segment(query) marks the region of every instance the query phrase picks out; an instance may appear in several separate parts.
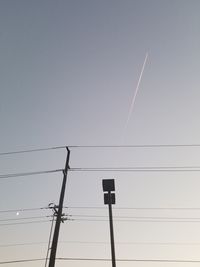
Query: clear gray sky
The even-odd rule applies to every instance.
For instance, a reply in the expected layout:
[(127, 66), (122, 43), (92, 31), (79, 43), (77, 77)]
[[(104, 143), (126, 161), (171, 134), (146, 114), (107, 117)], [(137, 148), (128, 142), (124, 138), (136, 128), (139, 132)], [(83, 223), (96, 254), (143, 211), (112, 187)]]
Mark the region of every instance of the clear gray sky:
[[(0, 152), (68, 145), (187, 144), (200, 144), (199, 113), (200, 56), (199, 52), (200, 42), (200, 2), (196, 0), (79, 0), (27, 0), (0, 0), (0, 119), (1, 125)], [(115, 178), (116, 188), (117, 207), (157, 207), (164, 208), (187, 207), (200, 208), (199, 185), (199, 172), (71, 172), (68, 177), (65, 206), (76, 207), (97, 207), (104, 208), (101, 182), (102, 178)], [(116, 217), (115, 225), (116, 257), (120, 259), (185, 259), (200, 260), (199, 253), (200, 245), (199, 222), (119, 222)], [(200, 166), (200, 147), (184, 147), (166, 148), (102, 149), (71, 148), (70, 167), (119, 167)], [(17, 210), (10, 213), (0, 213), (0, 219), (20, 219), (25, 217), (44, 216), (52, 214), (47, 210), (27, 211), (21, 212), (20, 209), (45, 207), (51, 202), (58, 203), (62, 173), (57, 173), (0, 180), (0, 211), (12, 209)], [(108, 221), (68, 221), (62, 225), (58, 253), (58, 257), (110, 258)], [(37, 258), (45, 258), (50, 227), (50, 222), (19, 225), (0, 225), (0, 261)], [(64, 167), (66, 154), (65, 149), (36, 153), (0, 156), (1, 174), (8, 173), (50, 170)], [(114, 216), (185, 218), (200, 218), (200, 210), (136, 210), (114, 209)], [(84, 215), (107, 216), (107, 209), (79, 209), (72, 208), (64, 211), (71, 215)], [(148, 57), (130, 120), (125, 130), (128, 114), (146, 53)], [(58, 267), (68, 266), (107, 267), (109, 262), (57, 262)], [(155, 263), (126, 263), (118, 262), (117, 267), (135, 266), (152, 267)], [(180, 263), (156, 263), (157, 266), (184, 266)], [(44, 266), (44, 262), (28, 263), (30, 267)], [(27, 266), (27, 263), (15, 263), (14, 267)], [(18, 221), (1, 221), (0, 224), (16, 222)]]

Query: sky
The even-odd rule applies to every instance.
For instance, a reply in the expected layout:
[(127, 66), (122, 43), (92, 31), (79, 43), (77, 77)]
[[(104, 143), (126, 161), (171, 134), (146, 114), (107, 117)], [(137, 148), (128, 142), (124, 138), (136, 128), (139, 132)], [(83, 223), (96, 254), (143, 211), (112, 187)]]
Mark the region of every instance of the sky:
[[(64, 206), (64, 212), (72, 219), (62, 223), (57, 256), (65, 258), (110, 258), (109, 229), (107, 208), (103, 203), (102, 179), (115, 179), (116, 195), (116, 204), (113, 210), (116, 254), (116, 259), (160, 259), (199, 260), (200, 235), (199, 230), (200, 212), (199, 207), (199, 172), (183, 167), (192, 166), (200, 166), (200, 146), (152, 147), (84, 147), (88, 146), (143, 145), (200, 144), (200, 132), (199, 119), (200, 77), (198, 72), (200, 68), (200, 19), (199, 14), (200, 4), (199, 0), (75, 0), (1, 0), (0, 5), (0, 120), (1, 124), (0, 153), (58, 146), (70, 146), (70, 164)], [(46, 254), (50, 230), (52, 211), (47, 208), (49, 203), (58, 203), (62, 178), (62, 171), (55, 173), (0, 179), (0, 261), (13, 261), (23, 259), (45, 258)], [(64, 169), (67, 149), (61, 148), (44, 151), (18, 154), (0, 155), (0, 177), (4, 174)], [(140, 262), (117, 262), (117, 267), (136, 266), (142, 267), (163, 266), (184, 266), (186, 263)], [(111, 262), (57, 261), (56, 267), (70, 266), (75, 267), (84, 266), (103, 267), (111, 266)], [(126, 124), (132, 102), (147, 52), (148, 56), (130, 118)], [(105, 168), (121, 168), (143, 167), (143, 171), (107, 171)], [(170, 171), (144, 171), (144, 167), (170, 167)], [(31, 267), (44, 267), (44, 260), (27, 264)], [(98, 171), (78, 171), (73, 168), (103, 168)], [(43, 222), (8, 225), (10, 223), (39, 221)], [(13, 267), (25, 266), (27, 263), (12, 263)], [(173, 167), (182, 167), (181, 171), (174, 171)]]

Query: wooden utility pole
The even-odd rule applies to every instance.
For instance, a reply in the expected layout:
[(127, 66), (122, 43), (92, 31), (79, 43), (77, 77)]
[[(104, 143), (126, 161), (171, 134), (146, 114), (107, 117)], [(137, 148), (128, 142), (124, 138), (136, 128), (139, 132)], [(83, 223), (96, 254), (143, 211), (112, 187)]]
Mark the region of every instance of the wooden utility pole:
[(60, 196), (59, 204), (57, 213), (57, 217), (55, 227), (54, 232), (51, 249), (49, 264), (49, 267), (54, 267), (55, 265), (56, 254), (58, 241), (60, 226), (60, 224), (62, 220), (62, 214), (63, 204), (65, 193), (66, 184), (67, 180), (67, 174), (69, 167), (70, 150), (66, 146), (67, 152), (67, 156), (66, 161), (65, 168), (63, 172), (63, 179), (61, 191)]

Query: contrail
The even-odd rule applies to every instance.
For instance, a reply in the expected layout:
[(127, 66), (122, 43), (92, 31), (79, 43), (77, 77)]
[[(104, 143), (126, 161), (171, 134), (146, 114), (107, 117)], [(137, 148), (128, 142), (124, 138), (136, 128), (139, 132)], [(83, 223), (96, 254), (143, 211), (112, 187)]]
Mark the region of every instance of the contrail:
[(142, 66), (142, 67), (139, 78), (137, 84), (134, 95), (133, 96), (133, 97), (130, 107), (126, 123), (125, 127), (125, 131), (124, 132), (126, 131), (131, 115), (133, 111), (134, 106), (136, 98), (139, 88), (143, 74), (147, 60), (148, 56), (148, 53), (146, 53), (146, 54), (143, 65)]

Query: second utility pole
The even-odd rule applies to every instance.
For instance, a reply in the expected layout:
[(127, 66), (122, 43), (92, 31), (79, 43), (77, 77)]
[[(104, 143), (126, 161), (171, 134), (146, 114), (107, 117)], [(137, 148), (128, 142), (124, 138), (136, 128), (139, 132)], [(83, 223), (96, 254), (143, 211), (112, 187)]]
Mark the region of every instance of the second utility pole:
[(67, 157), (64, 171), (63, 172), (63, 179), (61, 191), (60, 196), (59, 204), (58, 208), (56, 224), (55, 225), (54, 234), (52, 242), (50, 257), (49, 263), (49, 267), (54, 267), (55, 265), (56, 254), (57, 248), (58, 239), (59, 235), (60, 225), (62, 218), (62, 214), (63, 204), (65, 192), (67, 178), (67, 174), (69, 167), (70, 150), (66, 146), (67, 152)]

